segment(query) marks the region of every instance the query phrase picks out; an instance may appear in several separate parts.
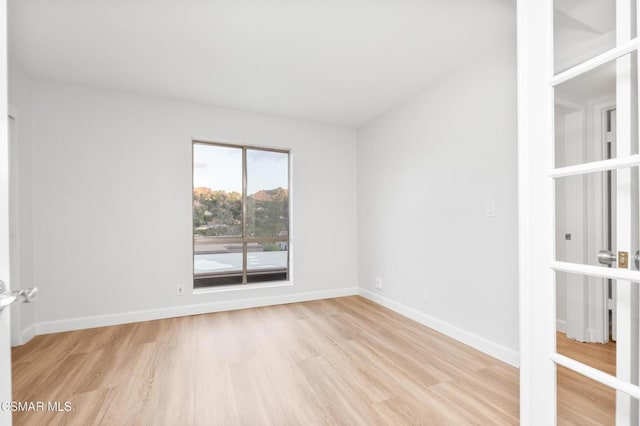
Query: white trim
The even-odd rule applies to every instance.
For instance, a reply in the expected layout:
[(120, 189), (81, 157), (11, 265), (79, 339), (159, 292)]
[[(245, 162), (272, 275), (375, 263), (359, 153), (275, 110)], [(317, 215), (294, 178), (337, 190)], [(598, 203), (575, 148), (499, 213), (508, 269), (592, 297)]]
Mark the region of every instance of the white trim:
[[(8, 89), (7, 85), (8, 71), (7, 42), (7, 0), (0, 0), (0, 115), (0, 275), (0, 279), (5, 280), (9, 288), (11, 287), (9, 237), (10, 233), (9, 226), (9, 184), (8, 129), (9, 125), (8, 112)], [(12, 394), (11, 354), (10, 349), (10, 312), (0, 312), (0, 401), (10, 401)], [(0, 410), (0, 425), (12, 425), (12, 415), (11, 410)]]
[(583, 174), (634, 167), (640, 165), (640, 154), (635, 154), (626, 157), (592, 162), (577, 165), (558, 168), (554, 169), (547, 174), (553, 178), (558, 178)]
[[(595, 227), (595, 232), (587, 232), (587, 253), (595, 253), (602, 248), (609, 248), (606, 244), (609, 231), (608, 226), (609, 219), (613, 221), (613, 217), (609, 218), (609, 212), (607, 208), (608, 195), (605, 177), (600, 173), (587, 178), (591, 182), (599, 189), (593, 196), (589, 198), (587, 211), (589, 216), (593, 218), (590, 223)], [(591, 158), (607, 158), (607, 125), (609, 112), (616, 109), (616, 102), (615, 97), (608, 96), (588, 102), (589, 109), (592, 119), (592, 125), (587, 130), (591, 144)], [(608, 283), (605, 278), (589, 277), (587, 280), (592, 289), (596, 290), (588, 296), (593, 299), (593, 305), (595, 321), (593, 331), (588, 330), (589, 342), (607, 343), (610, 339)], [(612, 229), (611, 241), (615, 247), (615, 225)], [(612, 150), (611, 155), (615, 158), (615, 139), (611, 143)], [(616, 206), (612, 206), (611, 214), (615, 217)], [(616, 183), (612, 173), (612, 186)]]
[(72, 318), (63, 320), (39, 322), (35, 325), (35, 334), (38, 335), (107, 326), (146, 321), (202, 314), (275, 305), (357, 295), (358, 287), (346, 287), (336, 289), (289, 294), (285, 295), (249, 298), (238, 300), (189, 305), (102, 315)]
[(520, 424), (525, 425), (556, 425), (556, 368), (549, 356), (555, 349), (555, 277), (548, 264), (554, 257), (555, 240), (553, 236), (554, 224), (554, 184), (547, 174), (553, 167), (553, 89), (547, 84), (553, 75), (553, 5), (551, 1), (517, 0), (516, 10), (517, 24), (518, 159), (519, 308), (520, 394)]
[[(616, 372), (617, 380), (632, 382), (637, 375), (638, 332), (637, 321), (637, 304), (629, 282), (624, 282), (625, 278), (616, 281)], [(633, 134), (633, 124), (637, 118), (637, 98), (634, 93), (634, 84), (631, 78), (633, 74), (633, 62), (630, 54), (616, 61), (616, 122), (615, 126), (616, 140), (616, 155), (621, 157), (630, 155), (634, 152), (635, 138)], [(630, 170), (625, 170), (615, 175), (616, 188), (615, 219), (616, 228), (615, 241), (615, 251), (635, 252), (638, 245), (636, 212), (638, 200), (633, 198), (632, 189), (634, 184)], [(616, 0), (616, 37), (618, 45), (623, 45), (632, 39), (632, 29), (630, 17), (632, 13), (631, 0)], [(620, 392), (616, 392), (616, 426), (637, 425), (638, 413), (638, 401)], [(640, 390), (635, 396), (640, 395)]]
[[(598, 330), (591, 328), (587, 328), (587, 342), (592, 343), (601, 343), (600, 334)], [(566, 334), (566, 320), (558, 319), (556, 321), (556, 332), (558, 332)]]
[(563, 366), (584, 376), (610, 387), (625, 393), (637, 399), (640, 399), (640, 387), (622, 380), (614, 376), (565, 356), (557, 353), (550, 354), (552, 360), (557, 364)]
[(191, 144), (199, 142), (213, 144), (223, 144), (232, 145), (238, 148), (246, 147), (250, 149), (254, 148), (270, 150), (276, 150), (287, 151), (290, 155), (293, 151), (292, 147), (281, 145), (265, 145), (258, 143), (247, 142), (247, 143), (237, 140), (233, 140), (221, 138), (201, 137), (191, 136)]
[(363, 297), (439, 332), (445, 335), (515, 367), (519, 367), (519, 353), (511, 349), (436, 318), (368, 290), (360, 288), (358, 293)]
[(293, 281), (280, 281), (282, 282), (261, 283), (253, 284), (233, 285), (229, 285), (213, 287), (193, 288), (193, 294), (196, 295), (218, 293), (235, 292), (237, 291), (241, 292), (247, 290), (284, 287), (293, 286)]
[[(8, 108), (8, 129), (9, 179), (8, 183), (9, 191), (9, 222), (10, 236), (9, 243), (10, 263), (11, 267), (9, 272), (11, 285), (14, 290), (22, 288), (21, 284), (20, 263), (20, 221), (21, 219), (18, 208), (20, 199), (19, 194), (19, 162), (18, 149), (20, 136), (17, 115), (17, 109), (9, 103)], [(21, 304), (17, 303), (10, 308), (10, 314), (11, 346), (21, 345), (21, 335), (22, 325)]]
[(592, 70), (613, 60), (617, 59), (634, 51), (640, 47), (640, 39), (635, 38), (624, 43), (617, 47), (607, 51), (593, 58), (567, 70), (555, 75), (548, 83), (552, 86), (556, 86), (569, 80)]
[(599, 330), (592, 328), (588, 328), (587, 330), (587, 334), (588, 342), (591, 343), (604, 343), (602, 338), (602, 334)]
[(636, 282), (640, 282), (640, 271), (625, 269), (611, 268), (573, 263), (555, 261), (551, 263), (551, 268), (556, 271), (592, 276), (596, 277), (609, 278), (616, 280), (620, 280)]

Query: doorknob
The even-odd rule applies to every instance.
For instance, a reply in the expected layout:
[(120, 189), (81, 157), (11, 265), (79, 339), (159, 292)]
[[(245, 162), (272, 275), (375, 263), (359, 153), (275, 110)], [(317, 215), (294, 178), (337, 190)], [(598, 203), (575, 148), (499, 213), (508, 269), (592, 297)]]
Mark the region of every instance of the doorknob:
[(4, 282), (0, 280), (0, 312), (5, 308), (13, 303), (21, 297), (22, 297), (24, 303), (30, 303), (34, 301), (37, 297), (38, 291), (37, 287), (32, 288), (24, 290), (12, 291), (8, 291), (6, 286)]
[(612, 251), (606, 250), (600, 250), (598, 253), (597, 257), (600, 264), (611, 266), (617, 259), (616, 255), (611, 252)]
[(634, 255), (634, 261), (636, 268), (640, 270), (640, 250), (637, 250)]

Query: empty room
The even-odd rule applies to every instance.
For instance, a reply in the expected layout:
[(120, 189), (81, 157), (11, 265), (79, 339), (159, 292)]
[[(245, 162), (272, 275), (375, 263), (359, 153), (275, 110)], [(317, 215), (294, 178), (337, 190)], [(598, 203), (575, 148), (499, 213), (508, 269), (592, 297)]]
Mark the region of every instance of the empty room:
[(0, 425), (555, 425), (640, 425), (640, 168), (638, 87), (640, 18), (636, 0), (377, 0), (373, 1), (211, 0), (0, 0), (0, 155)]

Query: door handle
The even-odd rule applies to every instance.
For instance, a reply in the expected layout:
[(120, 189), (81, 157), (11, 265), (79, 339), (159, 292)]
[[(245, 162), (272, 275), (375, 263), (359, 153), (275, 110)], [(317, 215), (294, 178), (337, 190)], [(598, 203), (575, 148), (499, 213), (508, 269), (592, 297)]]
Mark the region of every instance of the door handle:
[(637, 250), (634, 255), (634, 261), (636, 268), (640, 270), (640, 250)]
[(597, 255), (598, 261), (601, 264), (611, 266), (615, 261), (616, 263), (617, 258), (615, 254), (608, 250), (600, 250)]
[(15, 302), (22, 297), (23, 303), (30, 303), (34, 301), (37, 297), (38, 291), (37, 287), (35, 287), (23, 290), (12, 291), (8, 291), (6, 286), (4, 282), (0, 280), (0, 313), (5, 308)]

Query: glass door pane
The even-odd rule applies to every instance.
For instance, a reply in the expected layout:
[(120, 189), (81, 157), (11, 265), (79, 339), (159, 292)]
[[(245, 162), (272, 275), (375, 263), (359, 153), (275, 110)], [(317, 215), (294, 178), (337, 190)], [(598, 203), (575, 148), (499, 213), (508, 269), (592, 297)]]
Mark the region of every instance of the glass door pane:
[(557, 425), (585, 425), (612, 426), (616, 424), (616, 394), (615, 390), (561, 366), (557, 366)]
[[(619, 65), (625, 61), (635, 63), (636, 57), (635, 53), (610, 62), (555, 87), (554, 96), (555, 167), (562, 167), (619, 157), (617, 147), (618, 130), (617, 126), (618, 116), (614, 113), (620, 101), (617, 97), (617, 72)], [(637, 72), (626, 76), (633, 91), (633, 99), (632, 108), (637, 112)], [(626, 155), (638, 153), (638, 140), (635, 136), (631, 141), (630, 152)], [(623, 130), (629, 131), (634, 127), (627, 124)]]
[[(638, 270), (632, 258), (638, 247), (639, 212), (638, 166), (555, 178), (555, 260), (601, 268), (614, 268), (618, 270)], [(637, 54), (633, 52), (554, 87), (554, 141), (555, 167), (560, 168), (606, 160), (627, 158), (638, 153), (637, 113), (638, 109), (637, 82)], [(627, 383), (638, 385), (638, 311), (638, 284), (627, 281), (602, 278), (574, 273), (556, 273), (556, 352), (617, 377)], [(578, 418), (592, 407), (586, 406), (580, 411), (581, 399), (592, 401), (603, 398), (602, 403), (608, 410), (591, 413), (605, 423), (615, 421), (615, 410), (622, 412), (637, 410), (637, 400), (597, 384), (580, 375), (558, 369), (558, 421), (566, 420), (567, 412)], [(573, 391), (561, 392), (563, 380)], [(582, 393), (576, 393), (579, 383), (584, 387)], [(617, 419), (629, 417), (622, 413)]]
[(616, 46), (616, 0), (554, 0), (554, 54), (555, 72), (558, 73), (598, 55)]

